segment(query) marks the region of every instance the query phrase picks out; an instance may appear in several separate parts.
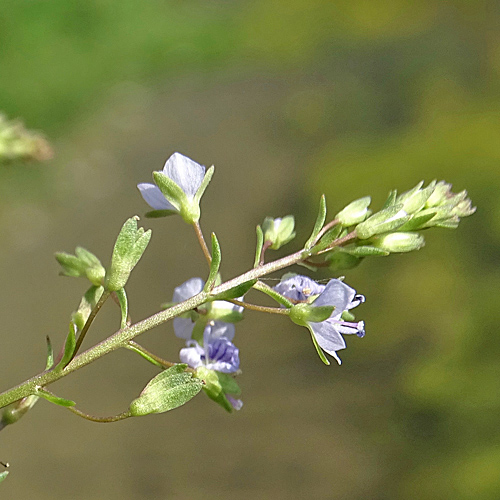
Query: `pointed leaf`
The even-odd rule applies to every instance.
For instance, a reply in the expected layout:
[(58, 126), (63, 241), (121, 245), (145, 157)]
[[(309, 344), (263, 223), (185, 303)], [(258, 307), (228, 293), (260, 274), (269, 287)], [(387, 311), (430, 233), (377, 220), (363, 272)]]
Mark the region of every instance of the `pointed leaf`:
[(0, 473), (0, 483), (5, 480), (7, 476), (9, 473), (9, 471), (4, 471)]
[(221, 261), (221, 252), (220, 247), (217, 238), (214, 232), (211, 236), (212, 248), (212, 256), (209, 275), (204, 287), (204, 291), (209, 292), (212, 290), (216, 283), (217, 278)]
[(114, 292), (117, 298), (120, 306), (121, 314), (121, 320), (120, 329), (126, 328), (128, 324), (128, 301), (126, 293), (124, 287)]
[(51, 393), (40, 388), (39, 390), (38, 388), (36, 395), (41, 397), (54, 404), (65, 407), (70, 407), (75, 406), (75, 402), (70, 400), (58, 397)]
[(322, 228), (323, 228), (326, 217), (326, 198), (323, 194), (320, 200), (320, 205), (317, 218), (311, 235), (303, 248), (308, 249), (314, 244), (317, 237)]
[(256, 250), (254, 264), (254, 268), (258, 267), (260, 261), (264, 240), (264, 238), (263, 231), (260, 225), (257, 225), (256, 229), (257, 237)]
[(213, 300), (226, 300), (233, 299), (244, 296), (257, 282), (256, 278), (241, 284), (234, 287), (226, 291), (219, 294), (213, 296)]
[(337, 239), (342, 231), (342, 225), (339, 224), (326, 232), (321, 238), (319, 242), (310, 252), (314, 254), (318, 252), (327, 248), (332, 243)]
[(76, 327), (72, 322), (70, 326), (68, 335), (66, 339), (63, 357), (57, 365), (56, 369), (63, 369), (69, 362), (72, 358), (75, 349), (76, 343), (75, 331)]
[(49, 337), (47, 334), (46, 338), (47, 348), (47, 353), (46, 370), (50, 369), (53, 366), (54, 362), (54, 357), (52, 345)]

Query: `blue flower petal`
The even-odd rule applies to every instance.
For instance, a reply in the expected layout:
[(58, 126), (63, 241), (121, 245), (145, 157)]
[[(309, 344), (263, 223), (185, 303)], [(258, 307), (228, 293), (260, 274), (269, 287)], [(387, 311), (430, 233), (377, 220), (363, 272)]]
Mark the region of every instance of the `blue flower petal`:
[(173, 302), (182, 302), (196, 295), (202, 291), (204, 286), (204, 281), (200, 278), (191, 278), (179, 286), (174, 289)]
[(189, 158), (181, 154), (176, 152), (167, 160), (162, 172), (175, 182), (184, 192), (189, 198), (193, 198), (201, 184), (205, 174), (205, 167), (200, 165)]
[(339, 317), (343, 311), (347, 309), (352, 300), (356, 294), (356, 291), (338, 279), (331, 279), (328, 283), (323, 291), (313, 303), (314, 306), (334, 306), (335, 309), (332, 317)]
[(143, 198), (149, 206), (155, 210), (173, 210), (178, 211), (178, 209), (173, 205), (165, 198), (163, 194), (157, 186), (149, 183), (141, 183), (137, 185), (137, 186)]

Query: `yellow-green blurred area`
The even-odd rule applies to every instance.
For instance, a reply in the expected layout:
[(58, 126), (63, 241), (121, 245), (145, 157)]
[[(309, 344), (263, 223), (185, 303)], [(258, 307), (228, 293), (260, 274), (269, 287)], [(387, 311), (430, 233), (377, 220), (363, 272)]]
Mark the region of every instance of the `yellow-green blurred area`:
[[(348, 338), (342, 367), (322, 365), (306, 331), (281, 318), (249, 312), (237, 328), (235, 343), (240, 349), (244, 409), (230, 416), (201, 394), (185, 406), (170, 413), (103, 425), (85, 421), (42, 400), (23, 420), (1, 433), (0, 460), (10, 462), (10, 476), (1, 486), (1, 498), (32, 499), (357, 499), (495, 500), (500, 498), (500, 290), (500, 5), (497, 1), (239, 0), (232, 1), (2, 0), (0, 4), (0, 109), (10, 118), (21, 117), (28, 128), (45, 132), (55, 150), (55, 159), (42, 163), (10, 163), (0, 167), (1, 293), (2, 318), (0, 361), (2, 391), (43, 369), (46, 334), (58, 349), (63, 343), (70, 315), (87, 287), (83, 281), (61, 277), (52, 252), (85, 246), (108, 265), (114, 240), (125, 218), (148, 211), (134, 185), (147, 181), (174, 150), (217, 168), (202, 202), (202, 227), (207, 235), (215, 230), (222, 246), (222, 277), (230, 278), (252, 266), (256, 225), (268, 216), (296, 215), (299, 240), (288, 245), (290, 251), (297, 250), (312, 228), (320, 195), (325, 192), (331, 218), (350, 201), (370, 194), (377, 210), (391, 189), (408, 190), (421, 180), (446, 179), (457, 193), (466, 188), (478, 210), (456, 230), (434, 229), (425, 232), (426, 248), (412, 254), (367, 259), (356, 269), (346, 272), (346, 281), (368, 299), (355, 313), (366, 322), (366, 338)], [(134, 322), (153, 313), (171, 299), (174, 287), (194, 276), (207, 277), (206, 265), (191, 230), (179, 217), (141, 221), (154, 232), (151, 244), (127, 286)], [(154, 368), (129, 351), (114, 353), (50, 387), (92, 415), (110, 415), (122, 412), (156, 372)], [(169, 323), (137, 339), (163, 357), (176, 362), (182, 344)], [(119, 310), (109, 303), (85, 339), (86, 348), (119, 328)]]

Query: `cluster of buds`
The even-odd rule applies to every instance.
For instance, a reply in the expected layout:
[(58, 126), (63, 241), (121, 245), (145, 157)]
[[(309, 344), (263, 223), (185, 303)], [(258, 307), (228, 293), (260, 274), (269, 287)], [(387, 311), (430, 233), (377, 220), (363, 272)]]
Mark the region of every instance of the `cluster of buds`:
[(351, 234), (351, 243), (341, 247), (336, 247), (325, 256), (331, 270), (337, 271), (354, 267), (366, 256), (386, 256), (392, 253), (410, 252), (421, 248), (425, 245), (424, 237), (418, 231), (433, 227), (456, 228), (461, 218), (473, 214), (475, 210), (465, 190), (456, 194), (451, 191), (451, 185), (443, 181), (433, 181), (427, 186), (423, 188), (423, 180), (412, 189), (399, 195), (393, 190), (381, 210), (373, 214), (368, 208), (371, 201), (370, 197), (365, 197), (351, 203), (336, 215), (338, 238)]
[(51, 147), (45, 138), (40, 133), (27, 130), (21, 121), (10, 121), (2, 114), (0, 114), (0, 163), (5, 163), (20, 160), (30, 160), (43, 161), (53, 158), (53, 152)]

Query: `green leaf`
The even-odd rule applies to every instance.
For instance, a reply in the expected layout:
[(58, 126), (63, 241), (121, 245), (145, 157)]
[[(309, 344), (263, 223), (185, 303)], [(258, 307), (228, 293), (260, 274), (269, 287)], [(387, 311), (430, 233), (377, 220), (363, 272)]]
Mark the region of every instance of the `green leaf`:
[(101, 297), (104, 291), (104, 286), (98, 286), (92, 285), (86, 292), (82, 298), (79, 305), (78, 309), (73, 313), (71, 318), (72, 322), (77, 326), (78, 331), (81, 331), (92, 311)]
[(55, 395), (41, 388), (39, 390), (38, 388), (36, 395), (41, 397), (54, 404), (65, 407), (70, 407), (75, 406), (76, 403), (73, 401), (55, 396)]
[[(294, 306), (293, 302), (292, 302), (287, 298), (282, 295), (278, 292), (264, 283), (258, 280), (254, 288), (259, 291), (266, 294), (272, 298), (281, 305), (287, 308), (290, 308)], [(282, 278), (282, 280), (289, 278), (287, 277), (295, 276), (295, 273), (286, 273)]]
[(49, 337), (47, 334), (46, 338), (47, 348), (47, 353), (46, 370), (48, 370), (53, 366), (54, 362), (54, 357), (52, 345)]
[(217, 279), (221, 261), (221, 254), (220, 245), (214, 232), (211, 236), (212, 250), (212, 256), (209, 275), (204, 287), (204, 291), (209, 292), (214, 288)]
[(72, 322), (69, 328), (69, 332), (65, 344), (64, 353), (62, 358), (55, 369), (61, 370), (67, 365), (72, 358), (75, 349), (76, 343), (75, 331), (76, 327)]
[(114, 292), (117, 298), (120, 306), (121, 314), (121, 321), (120, 328), (123, 329), (128, 326), (128, 301), (126, 293), (124, 287)]
[(133, 416), (141, 416), (153, 413), (162, 413), (176, 408), (186, 403), (200, 392), (203, 385), (202, 381), (193, 377), (193, 374), (185, 371), (187, 364), (178, 364), (162, 372), (153, 378), (147, 385), (141, 393), (139, 397), (133, 401), (130, 406), (130, 411)]
[(5, 480), (7, 476), (9, 473), (9, 471), (4, 471), (0, 473), (0, 483), (4, 480)]
[(321, 238), (319, 242), (311, 251), (313, 255), (329, 247), (331, 243), (337, 239), (342, 231), (342, 225), (339, 224), (326, 232)]
[(242, 283), (226, 291), (216, 295), (211, 298), (214, 300), (228, 300), (233, 299), (244, 296), (257, 282), (256, 279)]
[(323, 194), (320, 200), (320, 204), (318, 214), (312, 233), (310, 237), (307, 241), (304, 247), (305, 249), (309, 249), (314, 243), (319, 233), (323, 227), (326, 217), (326, 198)]
[(155, 366), (159, 367), (159, 368), (163, 369), (165, 368), (163, 364), (159, 362), (145, 352), (130, 343), (128, 343), (125, 347), (130, 350), (139, 354), (140, 355), (149, 362)]
[(254, 268), (258, 267), (260, 263), (260, 261), (264, 240), (264, 236), (263, 231), (260, 225), (257, 225), (256, 229), (257, 237), (256, 250), (254, 264)]

